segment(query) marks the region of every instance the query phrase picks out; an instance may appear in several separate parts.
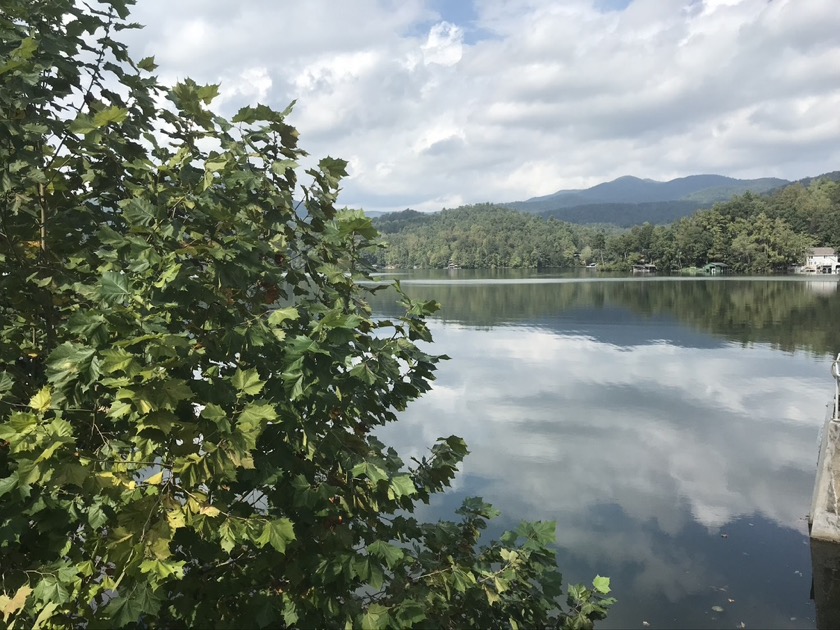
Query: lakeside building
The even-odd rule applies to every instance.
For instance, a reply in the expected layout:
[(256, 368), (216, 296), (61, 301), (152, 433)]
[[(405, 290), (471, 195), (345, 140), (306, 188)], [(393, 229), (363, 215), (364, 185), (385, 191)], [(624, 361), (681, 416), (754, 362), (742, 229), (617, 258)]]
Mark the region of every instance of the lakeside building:
[(814, 247), (807, 253), (805, 263), (799, 272), (808, 273), (823, 273), (827, 274), (834, 273), (840, 273), (840, 260), (833, 247)]

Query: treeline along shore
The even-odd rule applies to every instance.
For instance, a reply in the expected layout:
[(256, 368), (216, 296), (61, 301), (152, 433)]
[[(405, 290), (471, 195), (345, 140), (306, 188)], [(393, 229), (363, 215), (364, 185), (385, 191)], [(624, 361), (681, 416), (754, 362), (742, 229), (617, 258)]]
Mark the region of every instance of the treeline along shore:
[(387, 214), (373, 220), (389, 246), (376, 254), (375, 263), (383, 268), (444, 268), (451, 265), (466, 268), (564, 268), (595, 264), (602, 269), (626, 271), (639, 264), (654, 264), (660, 272), (673, 272), (714, 262), (724, 263), (733, 273), (748, 274), (779, 273), (804, 262), (805, 255), (812, 246), (826, 246), (840, 249), (840, 184), (833, 173), (793, 184), (762, 195), (746, 193), (663, 226), (647, 222), (628, 229), (611, 224), (574, 224), (559, 221), (550, 217), (525, 213), (488, 203), (443, 210), (437, 213), (423, 213), (411, 210)]

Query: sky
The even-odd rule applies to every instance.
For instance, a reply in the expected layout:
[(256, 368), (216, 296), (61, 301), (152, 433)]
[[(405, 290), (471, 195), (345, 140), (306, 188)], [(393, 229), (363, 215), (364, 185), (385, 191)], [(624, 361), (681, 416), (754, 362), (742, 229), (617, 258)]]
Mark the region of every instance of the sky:
[(125, 38), (135, 59), (154, 54), (165, 84), (189, 77), (201, 82), (222, 84), (215, 108), (228, 116), (246, 104), (264, 103), (279, 109), (297, 101), (289, 120), (300, 132), (300, 145), (315, 159), (329, 155), (349, 160), (349, 177), (344, 181), (339, 203), (372, 211), (417, 210), (434, 211), (470, 203), (522, 200), (564, 189), (584, 188), (625, 175), (662, 180), (708, 172), (740, 178), (781, 177), (790, 180), (840, 169), (840, 11), (836, 0), (251, 0), (138, 0), (131, 19), (146, 26)]

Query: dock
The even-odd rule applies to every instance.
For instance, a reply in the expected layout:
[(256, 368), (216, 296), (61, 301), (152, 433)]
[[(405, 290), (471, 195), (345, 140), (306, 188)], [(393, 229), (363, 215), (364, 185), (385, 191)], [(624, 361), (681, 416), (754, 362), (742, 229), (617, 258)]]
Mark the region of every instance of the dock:
[(815, 602), (817, 628), (840, 628), (840, 353), (830, 367), (836, 384), (833, 399), (828, 405), (820, 443), (815, 482), (808, 521), (810, 534), (813, 580), (812, 595)]

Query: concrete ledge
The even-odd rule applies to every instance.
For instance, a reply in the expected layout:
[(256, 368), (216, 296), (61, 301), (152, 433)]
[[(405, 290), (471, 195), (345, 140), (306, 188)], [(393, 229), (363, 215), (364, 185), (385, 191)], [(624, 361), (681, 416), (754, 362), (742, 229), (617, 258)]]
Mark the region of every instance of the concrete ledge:
[(809, 517), (811, 552), (813, 577), (812, 594), (816, 609), (816, 625), (819, 630), (840, 628), (840, 419), (834, 419), (834, 401), (829, 406), (820, 444), (815, 483)]
[(816, 477), (809, 520), (811, 538), (824, 541), (840, 543), (840, 421), (830, 418), (833, 414), (832, 408), (824, 427), (817, 466)]

